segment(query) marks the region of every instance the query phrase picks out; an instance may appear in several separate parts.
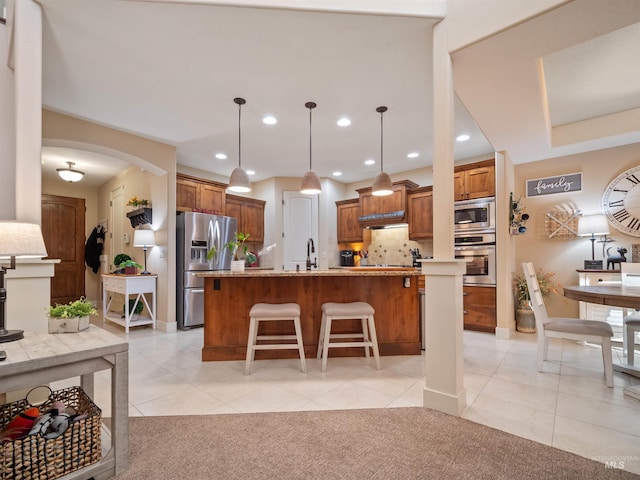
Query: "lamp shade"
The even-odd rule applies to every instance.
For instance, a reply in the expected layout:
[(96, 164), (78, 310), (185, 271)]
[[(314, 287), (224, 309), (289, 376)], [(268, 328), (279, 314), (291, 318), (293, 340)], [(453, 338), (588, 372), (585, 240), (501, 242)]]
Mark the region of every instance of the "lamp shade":
[(77, 182), (81, 180), (84, 176), (84, 172), (73, 169), (74, 164), (76, 163), (69, 161), (65, 163), (69, 166), (66, 168), (60, 168), (56, 170), (59, 176), (64, 180), (70, 182)]
[(244, 169), (240, 167), (236, 167), (233, 171), (230, 177), (228, 188), (228, 190), (235, 192), (246, 193), (251, 191), (251, 187), (248, 175)]
[(305, 174), (302, 179), (301, 186), (301, 193), (306, 194), (317, 194), (321, 193), (321, 184), (320, 179), (316, 172), (312, 170), (308, 170)]
[(604, 235), (608, 235), (610, 232), (606, 215), (602, 214), (598, 214), (594, 215), (579, 216), (578, 227), (578, 236)]
[(374, 178), (372, 189), (372, 195), (379, 196), (391, 195), (393, 192), (393, 187), (391, 179), (389, 175), (386, 172), (382, 171)]
[(134, 232), (133, 247), (140, 247), (155, 246), (155, 238), (153, 230), (135, 230)]
[(24, 257), (39, 258), (48, 256), (41, 230), (39, 225), (14, 221), (0, 221), (0, 257), (4, 258), (13, 257)]

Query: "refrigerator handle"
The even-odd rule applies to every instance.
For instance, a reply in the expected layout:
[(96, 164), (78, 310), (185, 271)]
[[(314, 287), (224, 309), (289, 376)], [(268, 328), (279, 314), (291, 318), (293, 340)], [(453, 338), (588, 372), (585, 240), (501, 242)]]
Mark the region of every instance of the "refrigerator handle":
[(220, 228), (219, 223), (217, 219), (212, 219), (209, 223), (209, 228), (208, 249), (215, 248), (215, 254), (212, 259), (213, 265), (213, 269), (217, 269), (221, 252), (221, 248), (225, 247), (221, 243), (221, 239)]

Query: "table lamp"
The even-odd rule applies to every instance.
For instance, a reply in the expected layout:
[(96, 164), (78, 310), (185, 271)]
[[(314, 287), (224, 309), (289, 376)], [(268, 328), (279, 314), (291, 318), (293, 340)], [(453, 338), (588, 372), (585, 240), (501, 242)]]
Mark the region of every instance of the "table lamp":
[(603, 261), (601, 260), (596, 261), (595, 258), (595, 247), (594, 249), (596, 239), (595, 235), (609, 235), (609, 227), (606, 215), (602, 214), (595, 215), (579, 216), (578, 227), (578, 236), (586, 236), (591, 235), (590, 240), (592, 244), (592, 260), (584, 260), (584, 270), (601, 270), (603, 267)]
[[(16, 257), (27, 258), (38, 258), (47, 257), (47, 252), (41, 231), (39, 225), (35, 224), (12, 221), (0, 220), (0, 343), (15, 341), (23, 338), (23, 330), (7, 330), (5, 325), (6, 311), (6, 300), (5, 275), (8, 269), (16, 269)], [(10, 264), (8, 267), (1, 263), (9, 260)]]
[(152, 230), (135, 230), (134, 233), (133, 247), (142, 247), (144, 252), (144, 271), (140, 274), (151, 274), (147, 269), (146, 258), (147, 260), (147, 246), (155, 246), (154, 231)]

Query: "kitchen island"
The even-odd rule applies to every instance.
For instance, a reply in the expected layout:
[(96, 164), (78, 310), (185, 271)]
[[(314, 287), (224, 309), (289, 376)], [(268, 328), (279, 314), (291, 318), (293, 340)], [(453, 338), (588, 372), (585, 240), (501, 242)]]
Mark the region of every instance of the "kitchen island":
[[(258, 270), (241, 272), (218, 271), (198, 273), (205, 278), (204, 310), (204, 345), (202, 351), (202, 361), (239, 360), (245, 359), (249, 324), (249, 309), (256, 303), (279, 303), (294, 302), (300, 304), (302, 334), (306, 357), (314, 358), (316, 354), (321, 321), (321, 305), (326, 302), (348, 302), (363, 301), (372, 305), (375, 310), (375, 319), (380, 355), (419, 355), (421, 351), (418, 282), (421, 270), (412, 268), (358, 267), (305, 271)], [(269, 335), (292, 334), (294, 329), (289, 322), (269, 322), (260, 333)], [(292, 350), (263, 350), (256, 352), (256, 358), (294, 358), (299, 354)], [(332, 348), (329, 356), (362, 356), (362, 348)], [(360, 321), (340, 321), (333, 332), (360, 331)]]

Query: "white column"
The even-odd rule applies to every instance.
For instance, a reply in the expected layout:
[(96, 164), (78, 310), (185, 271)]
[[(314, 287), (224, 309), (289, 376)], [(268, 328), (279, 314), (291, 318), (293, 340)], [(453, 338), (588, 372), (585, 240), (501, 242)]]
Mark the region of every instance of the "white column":
[(433, 67), (434, 83), (434, 159), (433, 186), (434, 238), (434, 259), (422, 261), (422, 271), (425, 275), (426, 382), (424, 392), (424, 406), (457, 416), (461, 415), (466, 405), (466, 394), (463, 384), (463, 289), (462, 276), (466, 270), (465, 262), (454, 260), (454, 227), (453, 223), (454, 203), (453, 175), (454, 171), (453, 138), (454, 95), (451, 59), (447, 49), (445, 36), (439, 23), (434, 29)]
[(41, 176), (42, 86), (42, 13), (40, 5), (32, 0), (15, 1), (14, 50), (15, 84), (16, 166), (16, 220), (41, 224)]

